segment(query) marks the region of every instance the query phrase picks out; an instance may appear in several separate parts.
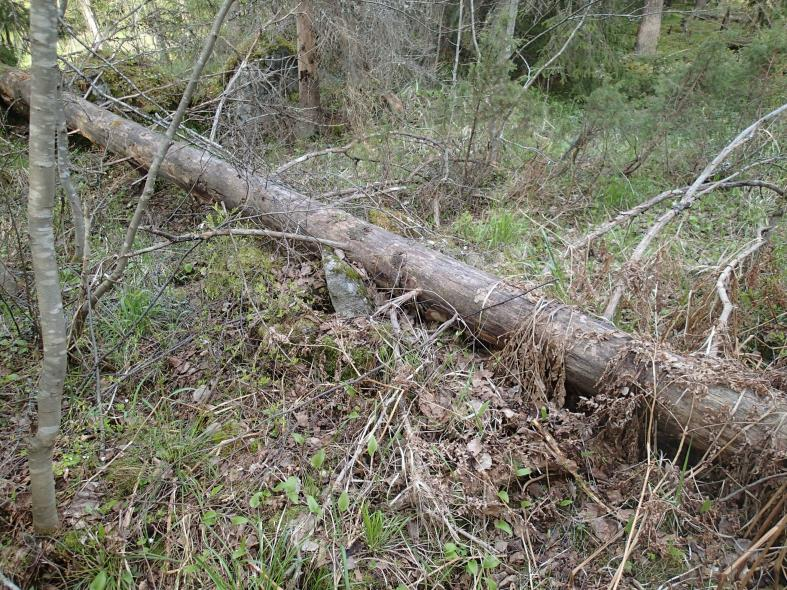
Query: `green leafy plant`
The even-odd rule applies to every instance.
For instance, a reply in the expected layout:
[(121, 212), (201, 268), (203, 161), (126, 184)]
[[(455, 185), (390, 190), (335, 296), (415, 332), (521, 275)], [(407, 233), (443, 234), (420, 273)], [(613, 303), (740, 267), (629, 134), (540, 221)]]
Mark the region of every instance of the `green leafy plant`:
[(495, 528), (505, 533), (509, 536), (513, 536), (513, 531), (511, 526), (507, 521), (500, 519), (494, 522)]
[(325, 449), (320, 448), (316, 454), (311, 457), (310, 462), (313, 468), (318, 470), (321, 469), (325, 461), (326, 455)]
[(350, 501), (349, 495), (347, 491), (343, 491), (339, 497), (337, 503), (337, 507), (340, 512), (344, 513), (349, 509)]
[(374, 435), (370, 435), (367, 445), (367, 452), (370, 457), (373, 457), (376, 452), (378, 448), (378, 443)]
[(313, 495), (307, 495), (306, 498), (307, 506), (310, 512), (316, 516), (321, 516), (322, 512), (322, 508)]
[(300, 479), (294, 476), (290, 476), (285, 480), (281, 482), (274, 487), (274, 491), (284, 493), (290, 502), (294, 504), (299, 503), (299, 496), (301, 485)]
[(267, 498), (271, 497), (271, 492), (268, 490), (262, 490), (257, 492), (250, 497), (249, 504), (251, 508), (257, 508), (261, 506)]

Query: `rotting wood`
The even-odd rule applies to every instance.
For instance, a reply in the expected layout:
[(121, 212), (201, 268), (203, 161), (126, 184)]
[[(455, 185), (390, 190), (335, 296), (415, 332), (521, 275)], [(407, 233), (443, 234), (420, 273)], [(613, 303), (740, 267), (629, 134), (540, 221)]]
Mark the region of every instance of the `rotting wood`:
[[(567, 385), (581, 395), (590, 396), (605, 389), (605, 374), (631, 375), (629, 383), (651, 392), (655, 388), (658, 398), (658, 436), (690, 436), (694, 450), (721, 449), (726, 457), (772, 465), (787, 462), (787, 401), (784, 394), (768, 386), (764, 378), (721, 360), (675, 354), (624, 333), (606, 321), (557, 302), (545, 302), (491, 274), (472, 267), (418, 243), (375, 226), (331, 206), (312, 200), (275, 181), (243, 173), (210, 153), (176, 142), (164, 160), (160, 174), (186, 189), (224, 203), (229, 208), (241, 208), (256, 216), (267, 228), (346, 243), (348, 257), (362, 266), (379, 286), (400, 293), (420, 288), (419, 302), (449, 317), (457, 314), (479, 339), (498, 347), (526, 321), (530, 321), (537, 305), (542, 319), (534, 325), (541, 339), (563, 350)], [(68, 126), (94, 142), (122, 156), (130, 156), (143, 167), (149, 165), (160, 142), (160, 135), (78, 98), (67, 95), (65, 109)], [(0, 68), (0, 94), (8, 102), (27, 103), (30, 77), (22, 71)]]

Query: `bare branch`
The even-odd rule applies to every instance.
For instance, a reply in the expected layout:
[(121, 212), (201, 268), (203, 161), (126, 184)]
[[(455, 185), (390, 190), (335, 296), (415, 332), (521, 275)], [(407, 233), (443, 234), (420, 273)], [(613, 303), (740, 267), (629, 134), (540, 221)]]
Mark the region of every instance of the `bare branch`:
[[(670, 221), (676, 217), (684, 210), (690, 207), (697, 198), (716, 188), (721, 182), (714, 183), (706, 188), (700, 190), (705, 182), (736, 148), (750, 140), (761, 125), (769, 120), (777, 117), (787, 109), (787, 103), (781, 106), (762, 117), (741, 132), (710, 162), (695, 180), (678, 203), (659, 217), (638, 244), (625, 266), (630, 267), (635, 265), (641, 261), (652, 241)], [(625, 267), (620, 274), (614, 289), (603, 314), (606, 319), (612, 321), (625, 289), (624, 279)]]
[(144, 226), (139, 228), (149, 233), (166, 238), (169, 242), (165, 244), (159, 244), (127, 254), (129, 257), (160, 249), (174, 243), (189, 241), (206, 240), (216, 237), (225, 236), (235, 236), (264, 237), (295, 240), (312, 243), (316, 243), (340, 249), (346, 249), (349, 245), (339, 242), (296, 233), (259, 229), (234, 228), (210, 230), (203, 232), (196, 232), (177, 235), (158, 229)]
[(354, 140), (343, 146), (335, 147), (306, 153), (282, 165), (273, 172), (273, 176), (279, 176), (291, 168), (314, 158), (326, 155), (338, 153), (346, 154), (358, 141)]
[[(607, 233), (616, 227), (637, 216), (666, 200), (683, 194), (688, 190), (689, 186), (665, 191), (630, 209), (619, 213), (612, 219), (603, 223), (580, 239), (569, 245), (569, 249), (578, 250), (589, 246), (591, 242)], [(760, 180), (743, 180), (739, 181), (722, 182), (714, 187), (720, 189), (725, 189), (741, 187), (755, 187), (766, 188), (775, 192), (781, 196), (785, 196), (785, 191), (775, 184)]]
[(776, 225), (766, 221), (766, 224), (758, 230), (757, 238), (726, 264), (716, 282), (716, 290), (723, 307), (720, 315), (712, 329), (705, 346), (705, 355), (710, 356), (719, 356), (719, 342), (728, 336), (729, 327), (728, 325), (734, 306), (727, 291), (727, 285), (733, 272), (746, 260), (768, 243), (769, 235)]
[(211, 54), (223, 22), (235, 0), (225, 0), (215, 18), (209, 35), (195, 64), (188, 84), (182, 96), (178, 107), (173, 116), (166, 134), (160, 141), (157, 152), (150, 166), (143, 191), (127, 230), (125, 238), (118, 254), (115, 266), (110, 276), (105, 277), (95, 290), (87, 303), (82, 305), (77, 312), (72, 330), (77, 334), (89, 307), (94, 305), (101, 297), (112, 289), (123, 276), (136, 235), (153, 193), (160, 168), (167, 154), (193, 95), (202, 72)]
[(82, 263), (88, 254), (88, 244), (85, 217), (81, 201), (71, 180), (70, 171), (70, 161), (68, 149), (68, 135), (62, 97), (57, 102), (57, 134), (56, 138), (57, 164), (61, 186), (66, 195), (71, 211), (74, 230), (74, 242), (75, 246), (74, 259)]

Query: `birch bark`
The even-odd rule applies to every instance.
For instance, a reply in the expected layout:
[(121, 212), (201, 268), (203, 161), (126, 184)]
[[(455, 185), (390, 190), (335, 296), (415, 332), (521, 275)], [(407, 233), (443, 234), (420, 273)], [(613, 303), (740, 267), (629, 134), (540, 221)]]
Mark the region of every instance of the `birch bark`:
[(36, 533), (47, 534), (59, 527), (52, 460), (54, 444), (60, 428), (62, 395), (67, 364), (65, 323), (56, 257), (53, 225), (56, 179), (55, 139), (57, 127), (58, 72), (57, 67), (57, 4), (49, 0), (32, 0), (30, 6), (31, 67), (28, 223), (31, 254), (36, 286), (44, 353), (42, 367), (36, 394), (37, 408), (37, 425), (28, 448), (33, 523)]

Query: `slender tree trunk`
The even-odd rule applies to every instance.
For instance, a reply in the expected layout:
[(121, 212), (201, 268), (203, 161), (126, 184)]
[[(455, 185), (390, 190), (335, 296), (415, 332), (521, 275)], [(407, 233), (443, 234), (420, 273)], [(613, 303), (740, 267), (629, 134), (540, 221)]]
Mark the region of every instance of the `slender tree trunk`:
[(476, 22), (475, 11), (475, 7), (474, 0), (469, 0), (469, 12), (470, 20), (471, 40), (472, 40), (476, 56), (476, 60), (481, 60), (481, 51), (478, 43), (475, 24)]
[(37, 428), (29, 443), (28, 458), (32, 499), (33, 524), (36, 532), (44, 534), (54, 531), (59, 526), (52, 461), (53, 447), (60, 428), (61, 405), (66, 367), (66, 331), (55, 249), (53, 222), (56, 171), (55, 154), (55, 138), (57, 127), (58, 72), (57, 67), (57, 5), (50, 0), (32, 0), (30, 7), (31, 69), (28, 220), (31, 254), (36, 285), (44, 352), (42, 367), (37, 392)]
[(88, 305), (92, 305), (118, 284), (124, 273), (129, 261), (129, 256), (142, 220), (154, 191), (160, 168), (173, 142), (174, 137), (181, 123), (199, 81), (202, 72), (211, 54), (222, 25), (235, 0), (225, 0), (215, 18), (210, 32), (194, 65), (190, 79), (165, 135), (155, 137), (159, 140), (155, 156), (149, 168), (142, 194), (127, 229), (125, 238), (118, 254), (116, 264), (110, 276), (104, 279), (93, 292), (90, 302), (80, 307), (72, 327), (76, 334), (81, 329), (83, 320), (88, 310)]
[(88, 28), (93, 38), (92, 47), (96, 51), (104, 41), (94, 12), (90, 0), (77, 0), (81, 12)]
[(708, 3), (708, 0), (696, 0), (695, 3), (695, 11), (700, 11), (705, 9)]
[(317, 65), (317, 55), (314, 25), (314, 14), (311, 0), (301, 0), (296, 13), (296, 23), (298, 42), (299, 103), (301, 110), (300, 119), (295, 129), (299, 138), (308, 138), (316, 132), (319, 123), (320, 103), (320, 98)]
[(641, 21), (639, 27), (635, 52), (639, 55), (655, 55), (660, 34), (663, 5), (664, 0), (646, 0), (644, 9), (644, 13)]
[(508, 0), (507, 5), (503, 7), (506, 11), (505, 15), (506, 21), (506, 41), (504, 47), (504, 52), (501, 56), (501, 61), (504, 62), (510, 58), (514, 50), (514, 37), (518, 12), (519, 0)]
[(463, 15), (464, 0), (460, 0), (459, 5), (458, 23), (457, 26), (456, 42), (452, 76), (452, 84), (456, 85), (458, 77), (458, 71), (461, 48), (464, 14)]
[(443, 35), (443, 25), (445, 9), (445, 5), (443, 4), (438, 5), (434, 5), (433, 12), (433, 19), (437, 24), (437, 36), (435, 50), (435, 56), (433, 68), (436, 73), (439, 68), (441, 53), (441, 43)]
[(82, 263), (87, 252), (86, 227), (85, 218), (81, 201), (71, 180), (70, 171), (70, 160), (68, 150), (68, 135), (62, 101), (59, 97), (57, 103), (58, 116), (57, 127), (57, 164), (61, 186), (66, 195), (72, 215), (72, 221), (74, 229), (74, 259)]

